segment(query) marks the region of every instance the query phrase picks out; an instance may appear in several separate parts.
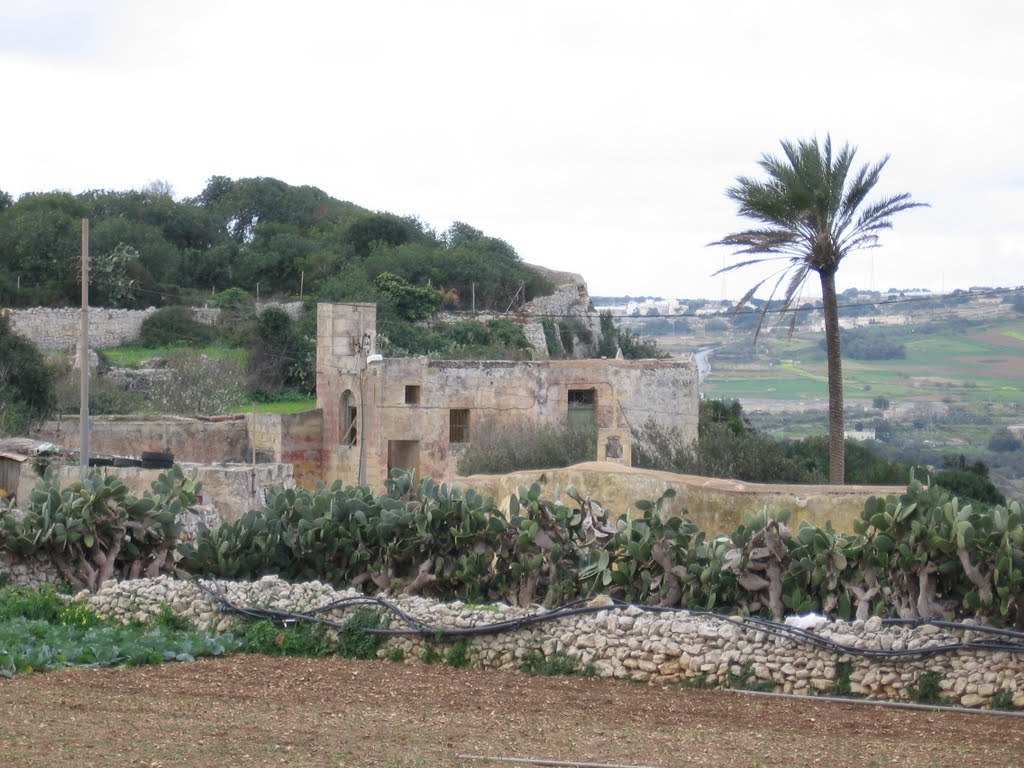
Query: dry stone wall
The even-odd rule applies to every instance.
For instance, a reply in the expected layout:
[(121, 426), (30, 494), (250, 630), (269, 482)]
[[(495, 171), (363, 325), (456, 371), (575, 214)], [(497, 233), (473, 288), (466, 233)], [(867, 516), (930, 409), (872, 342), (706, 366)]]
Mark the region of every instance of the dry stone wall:
[[(42, 350), (71, 350), (78, 346), (81, 321), (81, 310), (77, 308), (56, 308), (36, 307), (16, 310), (12, 309), (2, 310), (10, 316), (14, 331), (26, 337)], [(97, 308), (89, 307), (89, 346), (94, 349), (114, 347), (137, 338), (145, 318), (156, 311), (156, 307), (138, 310)], [(279, 307), (295, 320), (300, 320), (304, 310), (302, 302), (277, 303), (262, 302), (256, 305), (257, 312), (272, 307)], [(218, 322), (220, 309), (198, 306), (191, 311), (197, 321), (212, 325)]]
[[(526, 626), (515, 631), (473, 637), (467, 654), (471, 665), (484, 669), (519, 669), (528, 659), (564, 655), (597, 675), (657, 684), (725, 685), (770, 687), (779, 692), (799, 694), (828, 694), (848, 683), (849, 692), (880, 700), (909, 701), (925, 679), (935, 680), (945, 702), (973, 708), (989, 706), (997, 693), (1024, 708), (1024, 659), (1023, 654), (966, 649), (907, 662), (836, 653), (772, 634), (764, 624), (685, 611), (652, 612), (636, 607), (596, 606), (593, 611)], [(221, 605), (195, 583), (162, 577), (154, 579), (104, 583), (96, 594), (83, 592), (74, 599), (91, 604), (99, 614), (126, 622), (154, 617), (163, 602), (208, 630), (223, 632), (241, 629), (242, 619), (221, 611)], [(816, 630), (817, 635), (860, 652), (922, 650), (984, 638), (969, 626), (953, 631), (932, 626), (885, 626), (880, 618), (864, 621), (827, 623)], [(254, 582), (202, 582), (209, 589), (223, 594), (232, 604), (296, 612), (324, 607), (340, 599), (362, 596), (354, 590), (337, 591), (319, 582), (290, 584), (273, 575)], [(433, 628), (469, 628), (544, 612), (518, 609), (500, 604), (482, 607), (441, 603), (418, 597), (400, 596), (391, 599), (403, 612)], [(443, 654), (444, 648), (428, 637), (392, 636), (377, 653), (383, 659), (399, 654), (408, 662), (417, 662), (429, 646)], [(344, 622), (352, 608), (328, 612), (325, 617)]]

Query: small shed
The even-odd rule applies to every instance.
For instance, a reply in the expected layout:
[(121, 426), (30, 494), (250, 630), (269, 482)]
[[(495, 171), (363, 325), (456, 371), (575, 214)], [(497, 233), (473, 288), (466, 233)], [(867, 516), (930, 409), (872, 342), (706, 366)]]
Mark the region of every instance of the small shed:
[(43, 442), (26, 438), (6, 438), (0, 440), (0, 498), (4, 498), (8, 504), (17, 503), (16, 497), (25, 463), (34, 457), (59, 453), (59, 448), (51, 443)]

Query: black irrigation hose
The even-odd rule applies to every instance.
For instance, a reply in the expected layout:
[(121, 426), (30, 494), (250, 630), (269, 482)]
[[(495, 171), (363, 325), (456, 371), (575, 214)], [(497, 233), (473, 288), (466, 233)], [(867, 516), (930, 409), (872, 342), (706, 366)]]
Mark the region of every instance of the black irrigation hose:
[(883, 620), (884, 624), (910, 626), (932, 625), (940, 628), (983, 633), (1003, 637), (1009, 640), (976, 640), (912, 649), (890, 650), (868, 649), (842, 644), (807, 630), (755, 617), (737, 617), (706, 611), (638, 605), (615, 599), (606, 604), (594, 605), (581, 599), (542, 613), (465, 628), (444, 628), (432, 627), (409, 615), (392, 602), (379, 597), (365, 596), (342, 598), (327, 605), (304, 612), (292, 612), (251, 607), (239, 607), (230, 602), (223, 591), (215, 591), (196, 579), (199, 589), (220, 605), (222, 612), (240, 615), (252, 619), (269, 619), (283, 627), (306, 620), (340, 630), (346, 623), (323, 618), (319, 614), (334, 610), (362, 606), (371, 606), (391, 614), (404, 624), (404, 628), (363, 628), (366, 633), (388, 636), (419, 636), (439, 642), (449, 642), (468, 637), (498, 634), (520, 630), (535, 624), (612, 609), (636, 608), (644, 612), (705, 616), (749, 630), (760, 631), (769, 636), (826, 650), (838, 655), (895, 661), (911, 661), (963, 650), (970, 651), (1006, 652), (1024, 654), (1024, 632), (935, 620), (916, 620), (894, 619)]

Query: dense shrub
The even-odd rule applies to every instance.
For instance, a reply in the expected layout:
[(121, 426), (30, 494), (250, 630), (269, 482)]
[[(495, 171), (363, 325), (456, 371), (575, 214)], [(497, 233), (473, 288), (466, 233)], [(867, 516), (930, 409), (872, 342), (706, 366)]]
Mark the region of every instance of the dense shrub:
[(42, 417), (50, 413), (56, 404), (56, 393), (53, 373), (37, 348), (28, 339), (14, 332), (9, 315), (0, 312), (0, 434), (17, 433), (24, 430), (30, 420)]
[(459, 459), (458, 470), (461, 475), (484, 474), (503, 474), (520, 470), (556, 468), (596, 459), (597, 428), (574, 426), (570, 424), (537, 426), (523, 423), (513, 425), (484, 422), (475, 432), (472, 444)]
[(710, 422), (701, 428), (698, 441), (694, 444), (685, 443), (678, 428), (664, 427), (651, 420), (633, 433), (632, 456), (634, 466), (678, 473), (727, 478), (766, 483), (802, 483), (815, 482), (814, 476), (798, 462), (786, 456), (783, 445), (756, 431), (736, 433), (734, 422)]
[(159, 309), (144, 319), (140, 329), (139, 342), (142, 346), (156, 347), (172, 345), (201, 346), (213, 340), (216, 334), (213, 328), (196, 320), (188, 306), (170, 306)]
[(65, 580), (75, 588), (96, 591), (101, 583), (116, 574), (129, 578), (158, 575), (173, 569), (173, 552), (180, 529), (177, 515), (194, 501), (202, 486), (175, 466), (153, 482), (151, 491), (136, 498), (119, 478), (93, 469), (83, 478), (62, 487), (58, 474), (49, 468), (33, 489), (22, 517), (0, 516), (0, 549), (14, 557), (42, 556), (50, 559)]
[[(883, 331), (872, 329), (841, 329), (841, 336), (842, 353), (845, 358), (860, 360), (881, 360), (906, 359), (906, 345), (890, 340)], [(823, 338), (819, 345), (820, 351), (825, 352), (825, 342)]]
[(208, 415), (223, 413), (240, 404), (245, 390), (245, 371), (240, 364), (230, 358), (213, 359), (196, 351), (180, 349), (168, 355), (165, 366), (169, 375), (154, 382), (149, 396), (153, 405), (164, 412), (183, 414)]

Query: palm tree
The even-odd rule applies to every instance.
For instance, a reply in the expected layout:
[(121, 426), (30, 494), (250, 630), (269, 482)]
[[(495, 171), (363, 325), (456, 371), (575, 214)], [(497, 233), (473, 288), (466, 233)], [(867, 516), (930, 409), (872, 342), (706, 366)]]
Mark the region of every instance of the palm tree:
[(816, 138), (795, 142), (781, 141), (784, 157), (778, 158), (765, 154), (758, 163), (768, 176), (765, 182), (741, 175), (726, 194), (738, 204), (740, 215), (757, 221), (763, 226), (731, 234), (712, 244), (733, 247), (734, 254), (751, 256), (717, 271), (715, 275), (749, 266), (777, 261), (783, 262), (776, 271), (756, 283), (737, 303), (736, 311), (745, 306), (759, 289), (769, 282), (770, 300), (764, 304), (755, 334), (755, 341), (776, 294), (782, 289), (780, 316), (786, 315), (811, 272), (816, 272), (820, 278), (825, 326), (829, 404), (830, 483), (843, 484), (845, 467), (842, 369), (835, 275), (841, 261), (852, 251), (878, 246), (878, 232), (891, 227), (891, 217), (904, 210), (925, 205), (912, 201), (909, 193), (886, 197), (870, 203), (865, 203), (887, 162), (888, 156), (873, 165), (865, 165), (851, 174), (856, 149), (846, 144), (834, 155), (828, 135), (821, 146)]

